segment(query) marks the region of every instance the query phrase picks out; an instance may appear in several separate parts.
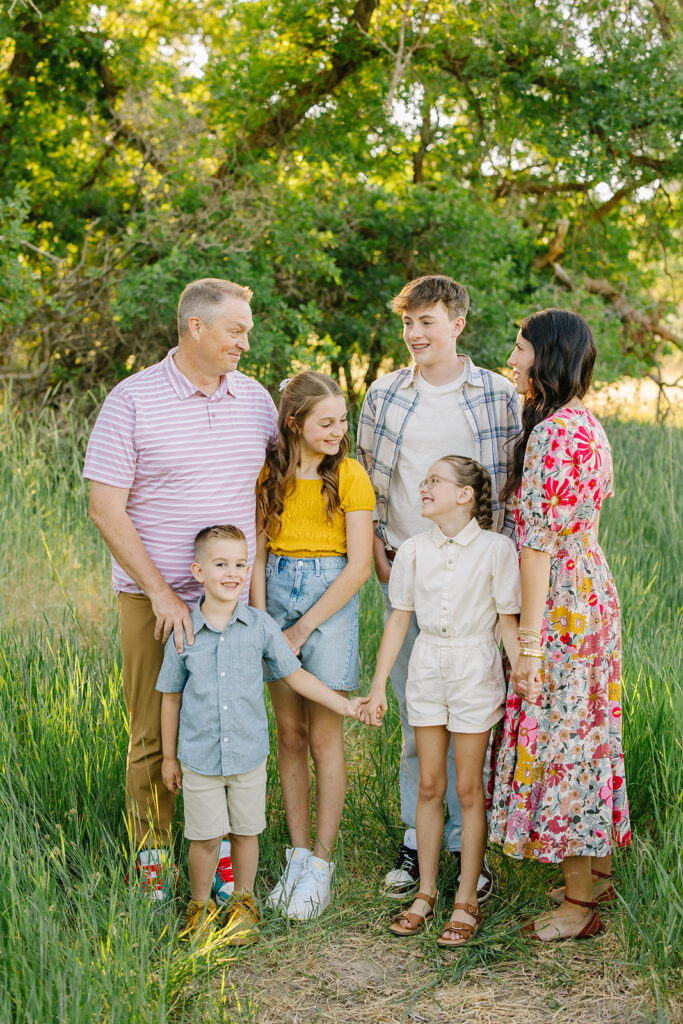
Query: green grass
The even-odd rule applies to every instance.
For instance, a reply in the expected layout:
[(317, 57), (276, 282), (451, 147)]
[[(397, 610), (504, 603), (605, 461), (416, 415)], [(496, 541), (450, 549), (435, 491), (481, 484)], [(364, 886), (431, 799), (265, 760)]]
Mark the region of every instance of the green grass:
[[(258, 949), (231, 955), (219, 947), (193, 949), (179, 939), (179, 911), (188, 885), (183, 873), (179, 903), (156, 912), (124, 884), (128, 846), (123, 811), (123, 780), (127, 738), (115, 620), (105, 548), (87, 518), (87, 497), (79, 476), (88, 425), (74, 409), (59, 421), (46, 412), (28, 420), (4, 406), (0, 411), (1, 544), (0, 549), (0, 850), (0, 1022), (206, 1022), (258, 1020), (257, 984), (244, 984), (244, 970), (252, 963), (254, 979), (278, 957), (306, 960), (341, 934), (378, 942), (388, 913), (379, 891), (381, 875), (400, 835), (397, 778), (400, 732), (393, 704), (382, 731), (365, 731), (353, 722), (347, 726), (349, 789), (338, 854), (340, 892), (333, 906), (320, 920), (301, 927), (268, 917)], [(683, 947), (683, 750), (683, 705), (680, 568), (683, 564), (683, 538), (676, 488), (683, 460), (683, 431), (609, 420), (606, 424), (615, 455), (616, 496), (604, 510), (600, 532), (622, 599), (624, 646), (624, 720), (626, 763), (635, 844), (616, 858), (620, 904), (610, 913), (611, 931), (618, 943), (618, 971), (648, 979), (658, 1020), (668, 1020), (670, 1000), (681, 995), (680, 952)], [(557, 873), (532, 864), (521, 867), (492, 851), (500, 888), (480, 937), (455, 958), (442, 959), (426, 939), (417, 941), (429, 990), (479, 971), (529, 963), (551, 990), (576, 983), (582, 973), (572, 947), (547, 964), (510, 924), (522, 914), (544, 905), (543, 893)], [(286, 824), (273, 759), (269, 766), (269, 826), (262, 839), (261, 892), (278, 872), (286, 839)], [(362, 678), (368, 683), (382, 628), (381, 598), (373, 580), (362, 593)], [(453, 885), (452, 867), (444, 857), (442, 889)], [(184, 864), (184, 842), (178, 837), (178, 857)]]

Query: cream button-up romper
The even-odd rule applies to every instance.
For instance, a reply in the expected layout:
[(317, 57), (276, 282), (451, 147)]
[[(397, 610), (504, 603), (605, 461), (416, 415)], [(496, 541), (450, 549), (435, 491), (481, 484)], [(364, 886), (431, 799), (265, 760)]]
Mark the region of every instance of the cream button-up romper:
[(521, 586), (517, 551), (513, 542), (506, 536), (480, 528), (474, 518), (455, 537), (447, 537), (436, 524), (429, 531), (410, 538), (401, 545), (395, 557), (389, 582), (389, 595), (393, 609), (415, 611), (420, 631), (411, 654), (406, 690), (408, 721), (413, 726), (445, 725), (450, 732), (483, 733), (503, 716), (506, 691), (500, 649), (495, 637), (498, 614), (518, 614), (521, 606)]

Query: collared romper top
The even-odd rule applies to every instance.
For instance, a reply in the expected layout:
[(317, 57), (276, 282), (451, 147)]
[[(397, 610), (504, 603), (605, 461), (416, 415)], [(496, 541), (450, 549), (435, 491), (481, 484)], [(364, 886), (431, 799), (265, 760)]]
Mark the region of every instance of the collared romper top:
[(507, 537), (489, 530), (483, 530), (473, 518), (455, 537), (447, 537), (436, 524), (429, 531), (410, 538), (400, 546), (393, 565), (389, 583), (389, 596), (393, 609), (415, 611), (420, 631), (411, 655), (406, 690), (409, 723), (414, 726), (446, 725), (449, 731), (474, 733), (486, 731), (503, 716), (505, 685), (500, 650), (495, 638), (495, 629), (499, 614), (518, 614), (521, 604), (521, 588), (517, 554), (514, 543)]

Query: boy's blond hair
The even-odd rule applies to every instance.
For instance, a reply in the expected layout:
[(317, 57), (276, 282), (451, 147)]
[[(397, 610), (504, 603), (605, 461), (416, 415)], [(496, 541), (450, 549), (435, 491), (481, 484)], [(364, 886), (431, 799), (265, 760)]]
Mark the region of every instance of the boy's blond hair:
[(243, 542), (246, 548), (247, 544), (247, 540), (243, 531), (235, 525), (216, 525), (203, 528), (196, 536), (194, 542), (194, 552), (195, 560), (199, 560), (203, 554), (207, 544), (213, 540), (223, 539)]
[(426, 275), (413, 280), (406, 284), (399, 294), (391, 301), (391, 308), (398, 316), (422, 306), (431, 306), (443, 301), (448, 313), (449, 318), (454, 321), (458, 316), (466, 317), (469, 306), (469, 296), (465, 287), (450, 277), (443, 275)]

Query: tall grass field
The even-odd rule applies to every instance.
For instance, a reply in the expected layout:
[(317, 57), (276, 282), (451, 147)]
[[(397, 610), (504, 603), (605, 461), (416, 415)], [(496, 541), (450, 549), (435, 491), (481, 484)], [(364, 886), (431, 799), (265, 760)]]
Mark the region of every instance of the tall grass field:
[[(558, 870), (513, 863), (490, 850), (498, 888), (478, 938), (456, 954), (440, 955), (425, 934), (407, 948), (386, 937), (385, 926), (395, 906), (382, 897), (381, 884), (401, 834), (397, 780), (400, 733), (395, 706), (379, 731), (347, 722), (348, 795), (337, 854), (337, 898), (316, 922), (292, 923), (266, 913), (260, 944), (239, 952), (214, 943), (190, 945), (179, 936), (187, 890), (184, 839), (178, 826), (175, 846), (182, 877), (177, 900), (156, 910), (123, 880), (130, 861), (123, 806), (127, 724), (120, 679), (120, 659), (107, 552), (87, 516), (87, 490), (79, 475), (90, 424), (78, 411), (21, 415), (6, 402), (0, 410), (0, 1024), (47, 1024), (259, 1021), (584, 1020), (572, 1000), (595, 989), (594, 1020), (679, 1020), (683, 939), (683, 701), (680, 579), (683, 557), (681, 522), (683, 430), (614, 419), (604, 422), (615, 453), (615, 495), (601, 515), (601, 540), (618, 585), (623, 618), (625, 751), (634, 844), (615, 858), (619, 903), (606, 913), (607, 933), (594, 941), (536, 949), (520, 934), (519, 920), (546, 905), (544, 893), (559, 877)], [(262, 837), (258, 892), (261, 897), (280, 871), (288, 835), (273, 755), (269, 764), (268, 828)], [(368, 688), (382, 627), (381, 598), (374, 578), (362, 592), (362, 684)], [(483, 998), (484, 986), (499, 986), (500, 1016), (448, 1016), (448, 998)], [(392, 979), (348, 987), (348, 963), (367, 963), (380, 973), (384, 960), (398, 966)], [(537, 994), (526, 1016), (514, 1016), (526, 996), (517, 978), (531, 978)], [(452, 866), (444, 854), (442, 890), (452, 894)], [(344, 982), (344, 1000), (333, 992), (333, 972)]]

